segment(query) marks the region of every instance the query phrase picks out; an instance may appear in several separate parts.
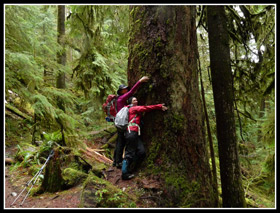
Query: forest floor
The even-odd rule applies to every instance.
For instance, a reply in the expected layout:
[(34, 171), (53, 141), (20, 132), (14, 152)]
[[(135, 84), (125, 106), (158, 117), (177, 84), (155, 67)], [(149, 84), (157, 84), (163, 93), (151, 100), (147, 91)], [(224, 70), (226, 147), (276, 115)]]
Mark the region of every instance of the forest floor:
[[(66, 190), (54, 193), (46, 193), (36, 196), (28, 196), (23, 205), (20, 205), (23, 199), (27, 192), (27, 189), (23, 193), (15, 203), (12, 207), (11, 205), (16, 198), (23, 189), (22, 185), (28, 182), (32, 177), (25, 174), (27, 171), (23, 170), (16, 171), (17, 174), (22, 174), (20, 177), (16, 175), (9, 172), (9, 167), (5, 167), (5, 208), (79, 208), (81, 194), (82, 190), (82, 186), (80, 185), (74, 187)], [(159, 189), (160, 185), (155, 179), (151, 180), (145, 179), (140, 179), (138, 176), (133, 179), (125, 181), (121, 179), (121, 170), (114, 167), (107, 170), (106, 173), (108, 174), (106, 179), (121, 189), (129, 194), (131, 193), (135, 193), (142, 190), (143, 195), (141, 196), (141, 200), (136, 204), (138, 208), (150, 208), (157, 207), (156, 202), (153, 201), (158, 198), (147, 192), (144, 192), (145, 189)], [(15, 181), (15, 177), (17, 176)]]
[[(22, 190), (27, 182), (31, 180), (33, 176), (29, 175), (28, 168), (18, 167), (17, 169), (13, 169), (13, 165), (7, 164), (5, 165), (4, 192), (4, 209), (23, 208), (52, 208), (56, 209), (73, 208), (80, 208), (81, 198), (83, 188), (82, 183), (69, 189), (53, 193), (45, 193), (38, 195), (29, 195), (23, 204), (24, 205), (20, 205), (29, 188), (25, 190), (12, 207), (11, 205)], [(160, 177), (156, 175), (148, 175), (139, 171), (135, 173), (135, 177), (130, 180), (122, 180), (121, 175), (121, 169), (117, 169), (116, 167), (109, 166), (103, 173), (103, 179), (107, 180), (132, 197), (137, 197), (136, 208), (163, 208), (161, 199), (166, 195), (168, 196), (168, 192), (162, 190), (162, 186), (163, 184)], [(253, 201), (253, 208), (269, 208), (275, 204), (256, 193), (251, 192), (250, 199)], [(105, 141), (103, 136), (99, 138), (95, 138), (93, 143), (89, 140), (84, 141), (89, 149), (99, 149), (103, 144), (108, 142), (108, 137)], [(5, 158), (13, 158), (17, 150), (17, 146), (5, 146)], [(98, 134), (104, 130), (91, 132), (91, 134)]]
[[(29, 187), (25, 190), (15, 203), (11, 207), (11, 205), (23, 189), (26, 183), (32, 179), (32, 176), (28, 174), (28, 168), (24, 168), (20, 167), (15, 170), (11, 170), (11, 165), (6, 164), (5, 167), (5, 193), (4, 208), (8, 209), (11, 208), (78, 208), (81, 200), (82, 188), (83, 190), (82, 184), (79, 185), (66, 190), (53, 193), (45, 193), (33, 196), (29, 195), (24, 202), (22, 206), (21, 204), (29, 188)], [(160, 199), (158, 195), (162, 193), (161, 188), (160, 178), (157, 176), (144, 177), (140, 172), (135, 173), (135, 177), (130, 180), (122, 180), (121, 175), (121, 170), (111, 166), (103, 172), (103, 178), (127, 193), (135, 196), (136, 193), (139, 198), (136, 204), (136, 208), (156, 208), (158, 199)], [(12, 158), (17, 149), (16, 147), (5, 147), (5, 158)], [(98, 146), (103, 144), (98, 144), (91, 148), (99, 148)]]

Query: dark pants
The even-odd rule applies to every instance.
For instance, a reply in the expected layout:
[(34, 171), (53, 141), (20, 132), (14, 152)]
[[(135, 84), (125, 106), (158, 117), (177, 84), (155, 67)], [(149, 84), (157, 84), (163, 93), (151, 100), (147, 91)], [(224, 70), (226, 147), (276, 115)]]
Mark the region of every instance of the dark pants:
[(138, 137), (138, 132), (132, 131), (130, 133), (128, 132), (125, 133), (126, 145), (125, 151), (125, 155), (124, 160), (126, 160), (127, 164), (127, 169), (124, 170), (130, 173), (137, 169), (145, 157), (145, 155), (146, 155), (144, 146), (139, 136)]
[(122, 156), (123, 154), (123, 152), (126, 142), (124, 134), (124, 131), (122, 131), (118, 130), (118, 135), (116, 143), (116, 145), (114, 153), (114, 161), (113, 163), (114, 165), (121, 164), (123, 160)]

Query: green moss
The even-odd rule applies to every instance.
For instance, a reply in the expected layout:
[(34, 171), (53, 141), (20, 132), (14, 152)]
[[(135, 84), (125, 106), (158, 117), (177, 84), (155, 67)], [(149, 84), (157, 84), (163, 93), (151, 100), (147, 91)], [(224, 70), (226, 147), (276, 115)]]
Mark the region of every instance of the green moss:
[(64, 134), (65, 142), (68, 147), (76, 148), (84, 145), (83, 141), (81, 140), (79, 135), (77, 134), (70, 134), (66, 132)]
[[(196, 199), (203, 199), (199, 190), (200, 186), (197, 181), (188, 181), (186, 173), (187, 172), (186, 168), (182, 168), (177, 164), (173, 162), (172, 158), (178, 155), (171, 150), (167, 153), (162, 149), (164, 149), (171, 146), (167, 144), (174, 140), (167, 138), (171, 136), (166, 133), (162, 136), (162, 140), (153, 140), (149, 149), (149, 153), (146, 160), (147, 166), (145, 172), (157, 175), (160, 175), (164, 183), (164, 189), (168, 192), (162, 199), (163, 205), (169, 207), (197, 207)], [(157, 164), (158, 159), (161, 163)], [(159, 142), (155, 141), (161, 141)]]
[(135, 25), (136, 24), (142, 20), (139, 19), (135, 21)]
[(94, 162), (96, 163), (92, 164), (92, 171), (96, 176), (101, 177), (102, 175), (102, 171), (105, 170), (108, 166), (102, 163)]
[(115, 136), (113, 136), (109, 139), (107, 143), (110, 144), (116, 143), (114, 142), (117, 140), (118, 136), (117, 132), (116, 134), (113, 135)]
[(67, 168), (63, 170), (62, 174), (63, 180), (64, 178), (65, 184), (66, 184), (70, 186), (73, 186), (79, 183), (87, 177), (87, 174), (78, 170), (71, 168)]
[[(164, 204), (164, 206), (171, 207), (196, 207), (201, 205), (201, 202), (208, 198), (209, 196), (204, 194), (204, 192), (201, 192), (200, 188), (204, 188), (199, 184), (201, 182), (196, 179), (195, 181), (189, 180), (187, 175), (188, 169), (185, 164), (180, 163), (180, 159), (178, 155), (178, 149), (175, 149), (176, 145), (175, 143), (177, 135), (182, 131), (185, 125), (185, 119), (182, 115), (174, 113), (168, 114), (170, 115), (165, 115), (164, 124), (169, 127), (159, 138), (152, 137), (151, 143), (148, 149), (147, 158), (145, 163), (147, 163), (146, 167), (145, 172), (160, 175), (164, 183), (164, 188), (167, 193), (163, 196), (162, 201)], [(206, 204), (209, 201), (205, 201)], [(208, 193), (213, 193), (209, 191)]]
[(183, 131), (187, 121), (186, 120), (185, 116), (176, 112), (170, 112), (169, 114), (164, 117), (164, 121), (165, 125), (169, 127), (169, 132), (167, 132), (168, 135), (172, 137), (173, 137), (179, 133)]
[(118, 207), (135, 207), (136, 198), (132, 197), (107, 181), (100, 178), (91, 173), (90, 173), (83, 185), (83, 191), (82, 191), (80, 207), (86, 208), (105, 207), (103, 208)]
[(67, 166), (70, 168), (77, 170), (81, 170), (81, 166), (78, 162), (74, 161), (70, 161), (72, 162)]
[(151, 83), (148, 88), (148, 92), (150, 93), (152, 91), (153, 87), (153, 85)]
[(160, 48), (164, 46), (163, 42), (161, 37), (158, 37), (156, 40), (155, 48), (156, 46), (156, 48)]
[[(165, 201), (167, 206), (174, 207), (174, 206), (179, 207), (187, 208), (192, 207), (196, 207), (199, 205), (200, 201), (205, 199), (203, 192), (202, 193), (200, 189), (201, 187), (198, 181), (188, 180), (186, 176), (185, 172), (188, 172), (185, 169), (179, 168), (175, 166), (172, 166), (164, 169), (165, 173), (161, 176), (164, 176), (165, 185), (164, 187), (168, 192), (168, 196)], [(212, 192), (208, 192), (206, 193), (210, 193)]]
[(41, 167), (39, 165), (35, 164), (33, 165), (31, 165), (28, 169), (28, 174), (32, 176), (33, 176), (39, 171)]
[(139, 11), (139, 7), (138, 6), (134, 6), (130, 12), (130, 16), (132, 17), (136, 17), (135, 16)]
[(146, 159), (147, 164), (147, 168), (154, 171), (157, 169), (161, 169), (159, 167), (155, 165), (155, 161), (159, 153), (161, 147), (161, 143), (155, 142), (157, 140), (153, 139), (152, 140), (151, 147), (149, 149), (149, 154), (147, 160)]
[(24, 118), (28, 120), (28, 122), (32, 122), (33, 120), (34, 119), (30, 116), (22, 112), (15, 107), (9, 104), (10, 103), (5, 103), (5, 106), (6, 108), (11, 110), (18, 115), (23, 118)]
[(109, 136), (117, 131), (115, 126), (111, 126), (107, 128), (106, 131), (102, 130), (97, 132), (93, 134), (92, 133), (90, 138), (88, 139), (93, 140), (94, 140), (98, 138), (111, 137)]
[(167, 26), (170, 22), (170, 19), (167, 19), (166, 22)]

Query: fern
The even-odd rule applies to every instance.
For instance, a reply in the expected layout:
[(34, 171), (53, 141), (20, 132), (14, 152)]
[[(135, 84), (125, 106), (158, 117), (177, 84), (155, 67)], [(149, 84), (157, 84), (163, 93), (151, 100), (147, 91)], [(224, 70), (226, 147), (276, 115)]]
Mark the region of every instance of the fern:
[(109, 67), (106, 62), (107, 59), (99, 53), (97, 52), (95, 52), (94, 56), (95, 60), (91, 63), (94, 65), (95, 65), (99, 68), (103, 70), (103, 72), (107, 72), (109, 69)]
[[(18, 88), (18, 89), (22, 87), (28, 87), (29, 90), (32, 91), (36, 88), (40, 87), (43, 81), (42, 74), (42, 70), (36, 63), (33, 59), (33, 56), (27, 55), (29, 54), (19, 53), (14, 53), (7, 50), (5, 55), (6, 57), (6, 61), (5, 61), (7, 69), (6, 70), (7, 75), (6, 76), (6, 80), (8, 83), (7, 88), (12, 87)], [(9, 82), (15, 82), (13, 83), (9, 84), (11, 83)]]
[(63, 89), (61, 89), (53, 87), (45, 87), (41, 89), (41, 93), (44, 94), (53, 105), (56, 105), (56, 100), (60, 99), (63, 100), (64, 104), (69, 107), (73, 106), (73, 105), (75, 102), (75, 97), (70, 91)]
[(71, 116), (67, 114), (60, 109), (56, 109), (55, 112), (56, 110), (56, 115), (57, 115), (56, 119), (59, 123), (63, 125), (64, 130), (67, 132), (73, 133), (75, 129), (75, 125), (79, 124), (78, 121)]
[(32, 106), (34, 110), (36, 115), (43, 118), (50, 118), (54, 119), (58, 117), (58, 116), (54, 107), (48, 100), (44, 95), (38, 94), (36, 95), (34, 95), (32, 99), (34, 104)]

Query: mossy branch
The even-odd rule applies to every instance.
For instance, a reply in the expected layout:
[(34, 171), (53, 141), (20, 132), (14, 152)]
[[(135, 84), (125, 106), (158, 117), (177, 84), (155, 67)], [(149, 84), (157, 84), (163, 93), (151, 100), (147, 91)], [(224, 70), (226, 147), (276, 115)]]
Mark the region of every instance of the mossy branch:
[(33, 118), (32, 117), (27, 115), (19, 110), (15, 107), (14, 107), (11, 105), (7, 103), (5, 105), (6, 109), (20, 117), (29, 121), (30, 122), (32, 122)]

